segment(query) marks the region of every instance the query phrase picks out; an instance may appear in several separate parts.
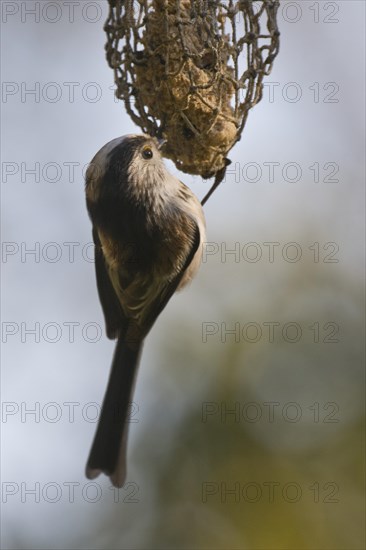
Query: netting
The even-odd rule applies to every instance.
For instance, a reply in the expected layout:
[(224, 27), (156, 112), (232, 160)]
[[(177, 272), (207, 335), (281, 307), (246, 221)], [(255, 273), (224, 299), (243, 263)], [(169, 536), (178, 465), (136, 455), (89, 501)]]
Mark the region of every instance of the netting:
[(117, 97), (123, 100), (130, 118), (146, 133), (168, 139), (163, 152), (184, 172), (209, 177), (224, 169), (228, 152), (240, 138), (250, 109), (262, 98), (263, 78), (269, 74), (279, 49), (279, 33), (277, 23), (278, 0), (242, 1), (190, 0), (109, 0), (109, 15), (104, 27), (107, 35), (106, 53), (108, 62), (114, 73)]

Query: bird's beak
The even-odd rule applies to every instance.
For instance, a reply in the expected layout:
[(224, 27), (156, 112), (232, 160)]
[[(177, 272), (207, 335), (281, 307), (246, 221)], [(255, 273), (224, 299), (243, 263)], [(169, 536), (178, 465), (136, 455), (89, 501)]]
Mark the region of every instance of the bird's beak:
[(158, 149), (161, 150), (163, 146), (167, 143), (167, 139), (159, 138), (157, 139), (158, 143)]

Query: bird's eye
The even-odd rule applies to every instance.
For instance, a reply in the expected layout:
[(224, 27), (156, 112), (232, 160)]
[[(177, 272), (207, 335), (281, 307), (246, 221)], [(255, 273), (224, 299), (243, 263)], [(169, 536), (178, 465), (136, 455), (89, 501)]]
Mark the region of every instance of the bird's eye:
[(142, 155), (144, 159), (151, 159), (153, 156), (153, 152), (151, 148), (149, 147), (144, 147), (142, 151)]

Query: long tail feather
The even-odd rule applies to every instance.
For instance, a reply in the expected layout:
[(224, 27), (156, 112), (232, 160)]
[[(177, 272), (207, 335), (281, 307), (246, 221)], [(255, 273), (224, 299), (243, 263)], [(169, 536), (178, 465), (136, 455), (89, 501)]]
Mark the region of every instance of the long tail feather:
[(108, 475), (115, 486), (122, 487), (126, 476), (126, 453), (128, 430), (128, 415), (133, 394), (135, 379), (142, 347), (142, 342), (133, 350), (126, 344), (125, 340), (120, 337), (117, 342), (107, 388), (102, 407), (98, 425), (86, 467), (86, 475), (89, 479), (93, 479), (103, 472)]

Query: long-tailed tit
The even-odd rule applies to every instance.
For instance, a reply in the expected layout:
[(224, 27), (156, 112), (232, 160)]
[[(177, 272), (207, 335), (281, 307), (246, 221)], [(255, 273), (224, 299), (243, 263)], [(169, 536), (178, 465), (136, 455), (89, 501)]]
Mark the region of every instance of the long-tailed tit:
[(189, 188), (167, 171), (162, 159), (159, 141), (146, 135), (127, 135), (108, 142), (94, 157), (86, 173), (86, 191), (87, 207), (93, 226), (93, 236), (95, 247), (95, 263), (98, 292), (104, 315), (108, 337), (117, 341), (110, 374), (98, 425), (86, 468), (86, 474), (89, 479), (95, 478), (102, 472), (109, 476), (115, 486), (122, 487), (126, 476), (126, 449), (128, 430), (128, 412), (133, 393), (136, 372), (143, 343), (145, 337), (175, 291), (185, 286), (193, 277), (199, 268), (205, 236), (205, 222), (201, 204)]

